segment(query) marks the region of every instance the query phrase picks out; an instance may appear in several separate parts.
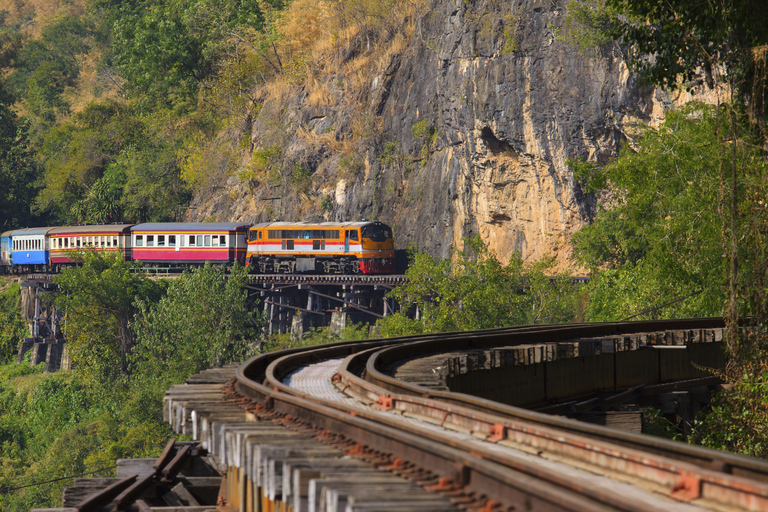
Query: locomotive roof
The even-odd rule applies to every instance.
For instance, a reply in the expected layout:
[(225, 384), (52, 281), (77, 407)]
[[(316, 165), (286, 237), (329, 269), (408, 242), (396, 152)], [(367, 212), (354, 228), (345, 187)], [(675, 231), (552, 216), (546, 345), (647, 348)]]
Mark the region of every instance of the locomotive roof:
[(133, 226), (131, 229), (132, 232), (141, 231), (235, 231), (239, 229), (247, 228), (252, 224), (245, 222), (215, 223), (208, 223), (200, 222), (198, 223), (145, 223)]
[(363, 226), (374, 224), (386, 225), (383, 223), (376, 221), (335, 222), (318, 222), (314, 223), (310, 222), (290, 222), (280, 221), (278, 222), (271, 222), (255, 224), (251, 227), (258, 228), (277, 227), (286, 228), (308, 229), (313, 227), (330, 228), (362, 227)]
[(60, 227), (52, 229), (48, 235), (74, 234), (77, 233), (123, 233), (128, 232), (132, 224), (103, 224), (99, 225), (91, 225), (69, 226)]
[(12, 229), (11, 231), (7, 231), (0, 234), (0, 238), (9, 238), (13, 232)]
[(13, 237), (18, 236), (25, 236), (44, 235), (56, 227), (34, 227), (32, 228), (24, 228), (11, 231), (3, 234)]

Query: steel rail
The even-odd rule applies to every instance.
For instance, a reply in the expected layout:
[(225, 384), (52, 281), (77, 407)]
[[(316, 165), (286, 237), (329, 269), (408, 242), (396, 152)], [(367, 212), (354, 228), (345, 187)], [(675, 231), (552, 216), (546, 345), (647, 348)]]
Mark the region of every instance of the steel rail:
[[(438, 347), (425, 347), (432, 342), (425, 340), (412, 346), (384, 348), (365, 360), (365, 380), (370, 383), (372, 395), (385, 396), (383, 391), (396, 392), (404, 395), (419, 396), (480, 411), (492, 413), (500, 417), (524, 421), (557, 428), (595, 439), (607, 440), (618, 445), (668, 457), (704, 468), (714, 470), (768, 483), (768, 462), (751, 457), (736, 455), (727, 452), (708, 449), (655, 437), (618, 430), (532, 411), (461, 393), (434, 390), (415, 384), (402, 381), (384, 373), (383, 368), (392, 361), (409, 357), (420, 353), (425, 354), (443, 350)], [(683, 328), (710, 328), (724, 327), (721, 319), (702, 320), (670, 321), (666, 330), (675, 330)], [(362, 364), (359, 357), (349, 361), (340, 373), (343, 377), (359, 376), (360, 372), (350, 371), (352, 367)], [(652, 326), (644, 323), (636, 326)], [(660, 327), (657, 323), (652, 327)]]
[[(500, 340), (507, 346), (530, 342), (533, 335), (536, 342), (635, 332), (680, 329), (692, 326), (722, 326), (722, 320), (607, 324), (569, 326), (516, 328), (479, 333), (463, 333), (445, 337), (421, 337), (420, 342), (404, 346), (402, 340), (331, 345), (310, 351), (289, 350), (267, 357), (255, 358), (238, 370), (238, 388), (241, 393), (265, 403), (275, 410), (301, 417), (317, 425), (319, 406), (326, 410), (321, 416), (326, 423), (334, 413), (347, 417), (353, 413), (356, 420), (382, 423), (396, 432), (404, 431), (440, 445), (448, 445), (458, 449), (462, 447), (422, 428), (403, 425), (397, 418), (383, 419), (380, 414), (361, 411), (348, 412), (338, 404), (303, 395), (283, 384), (282, 379), (295, 368), (323, 359), (330, 359), (348, 355), (347, 362), (355, 359), (354, 353), (361, 350), (376, 354), (406, 348), (409, 353), (413, 345), (422, 345), (416, 352), (424, 354), (424, 345), (438, 341), (444, 344), (461, 343), (462, 348), (499, 345)], [(733, 499), (734, 491), (738, 494), (739, 505), (752, 510), (768, 505), (768, 492), (764, 486), (754, 485), (747, 480), (728, 476), (667, 458), (648, 464), (643, 453), (618, 449), (605, 443), (596, 448), (594, 440), (572, 435), (566, 450), (570, 456), (595, 460), (602, 468), (615, 469), (625, 466), (644, 475), (648, 479), (671, 489), (673, 497), (692, 499), (702, 496), (721, 502)], [(554, 494), (573, 493), (605, 505), (625, 510), (647, 510), (643, 505), (614, 492), (598, 489), (585, 491), (584, 482), (570, 480), (519, 457), (500, 455), (490, 448), (475, 448), (473, 454), (519, 473), (540, 478), (555, 486)], [(557, 438), (564, 434), (539, 426), (504, 425), (505, 418), (487, 416), (484, 424), (489, 437), (520, 437), (521, 433), (530, 441), (534, 429), (539, 443), (544, 439), (550, 450), (563, 449)], [(455, 406), (435, 408), (434, 403), (411, 397), (393, 397), (390, 393), (383, 404), (386, 408), (393, 407), (396, 398), (399, 407), (409, 403), (413, 412), (426, 416), (443, 415), (443, 423), (448, 415), (465, 418), (465, 423), (477, 429), (480, 423), (477, 412)], [(420, 460), (411, 448), (391, 445), (399, 443), (390, 431), (386, 441), (369, 437), (362, 429), (354, 432), (378, 449), (391, 449), (401, 457), (407, 452), (416, 461)], [(331, 423), (333, 432), (346, 433), (349, 428), (337, 417)], [(480, 490), (498, 495), (504, 491), (498, 487), (486, 488), (480, 486)], [(364, 387), (353, 375), (345, 385)], [(264, 378), (260, 384), (249, 380), (246, 375)], [(482, 478), (476, 475), (472, 483), (473, 489)], [(434, 392), (421, 388), (434, 398)]]
[[(522, 415), (498, 415), (491, 411), (481, 412), (480, 407), (469, 408), (439, 400), (444, 393), (430, 393), (430, 397), (394, 394), (382, 388), (374, 386), (348, 370), (350, 365), (360, 364), (358, 360), (375, 353), (377, 349), (371, 349), (363, 353), (348, 356), (338, 369), (339, 385), (349, 393), (379, 404), (382, 409), (395, 411), (410, 416), (423, 418), (433, 423), (482, 434), (489, 443), (513, 443), (524, 447), (529, 451), (552, 458), (576, 461), (580, 464), (608, 474), (622, 474), (627, 478), (639, 478), (667, 491), (671, 497), (684, 500), (703, 499), (713, 501), (724, 507), (752, 510), (768, 510), (768, 488), (763, 481), (724, 473), (726, 463), (721, 460), (720, 454), (697, 448), (702, 456), (713, 462), (721, 462), (708, 467), (685, 462), (675, 450), (681, 448), (684, 453), (688, 445), (670, 442), (670, 456), (661, 453), (651, 457), (644, 446), (647, 436), (634, 435), (639, 441), (630, 447), (613, 442), (611, 429), (598, 427), (582, 436), (580, 426), (589, 426), (573, 420), (544, 415), (544, 421), (537, 417), (523, 419)], [(759, 476), (763, 476), (768, 464), (730, 454), (721, 454), (737, 467), (747, 466), (760, 470)], [(506, 465), (492, 449), (487, 458)]]
[[(355, 440), (364, 440), (364, 444), (372, 449), (395, 454), (421, 467), (429, 468), (436, 474), (462, 485), (468, 485), (480, 494), (485, 494), (511, 506), (525, 504), (530, 510), (545, 511), (604, 511), (612, 509), (586, 498), (578, 493), (550, 485), (529, 474), (514, 471), (467, 452), (440, 439), (436, 440), (410, 432), (406, 432), (397, 424), (383, 424), (373, 415), (339, 409), (337, 405), (296, 393), (273, 376), (267, 378), (264, 383), (258, 383), (248, 378), (249, 367), (260, 364), (258, 356), (238, 369), (235, 387), (240, 394), (264, 403), (273, 411), (294, 417), (301, 418), (318, 427)], [(274, 368), (287, 361), (295, 361), (295, 357), (319, 360), (318, 350), (323, 353), (322, 358), (339, 356), (341, 352), (355, 350), (349, 343), (344, 346), (326, 346), (312, 351), (315, 355), (302, 354), (292, 350), (280, 357), (271, 359), (268, 370), (264, 370), (265, 374), (273, 373)]]

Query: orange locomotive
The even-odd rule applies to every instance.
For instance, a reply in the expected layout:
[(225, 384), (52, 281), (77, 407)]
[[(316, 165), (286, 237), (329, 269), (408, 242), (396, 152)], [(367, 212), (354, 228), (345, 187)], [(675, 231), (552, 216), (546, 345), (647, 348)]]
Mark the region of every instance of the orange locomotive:
[(268, 274), (306, 272), (332, 274), (386, 274), (395, 272), (395, 254), (391, 228), (380, 222), (309, 223), (305, 222), (274, 222), (253, 225), (249, 231), (246, 259), (250, 271)]

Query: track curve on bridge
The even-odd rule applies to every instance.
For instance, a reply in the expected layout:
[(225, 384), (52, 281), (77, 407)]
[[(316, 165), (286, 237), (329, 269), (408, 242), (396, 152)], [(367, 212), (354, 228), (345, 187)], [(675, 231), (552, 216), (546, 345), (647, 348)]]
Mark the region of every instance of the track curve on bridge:
[[(238, 367), (223, 399), (245, 411), (245, 416), (217, 415), (218, 408), (185, 395), (183, 400), (169, 392), (166, 398), (168, 418), (179, 432), (192, 423), (191, 433), (222, 458), (230, 480), (229, 501), (240, 510), (261, 510), (280, 501), (291, 510), (446, 510), (624, 510), (629, 511), (768, 510), (768, 462), (641, 435), (614, 430), (398, 379), (391, 369), (414, 359), (464, 351), (512, 349), (587, 340), (595, 347), (604, 339), (664, 340), (696, 341), (716, 340), (723, 327), (722, 319), (687, 320), (523, 327), (334, 344), (262, 354)], [(391, 475), (375, 477), (353, 465), (352, 472), (340, 477), (335, 464), (288, 448), (263, 447), (271, 441), (249, 430), (249, 423), (262, 426), (271, 421), (338, 451), (339, 460), (365, 461)], [(281, 483), (267, 483), (270, 470)], [(271, 460), (265, 453), (278, 453)], [(307, 473), (306, 464), (316, 469)]]

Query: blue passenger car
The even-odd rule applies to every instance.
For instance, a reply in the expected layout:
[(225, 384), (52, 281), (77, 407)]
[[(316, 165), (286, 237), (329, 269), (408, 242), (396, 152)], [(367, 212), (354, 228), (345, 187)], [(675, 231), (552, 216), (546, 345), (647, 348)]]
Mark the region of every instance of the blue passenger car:
[(28, 228), (11, 231), (11, 258), (14, 266), (21, 266), (28, 270), (45, 270), (49, 263), (49, 253), (47, 232), (54, 228), (48, 227), (42, 227), (38, 228)]

